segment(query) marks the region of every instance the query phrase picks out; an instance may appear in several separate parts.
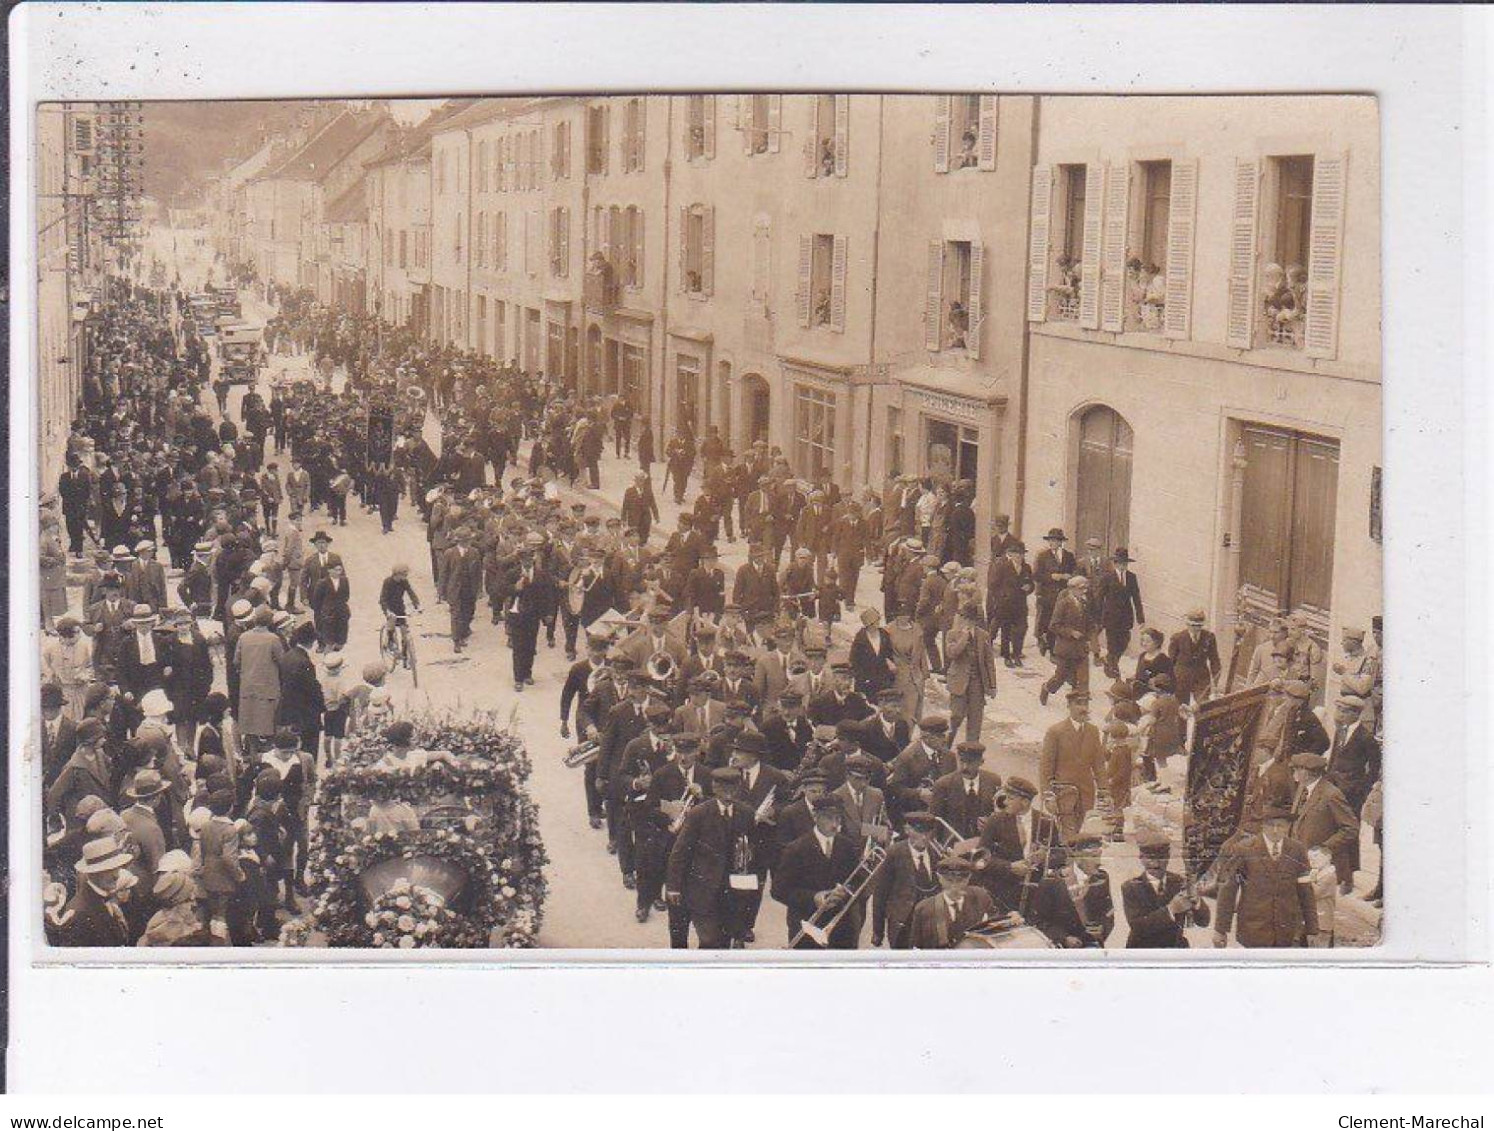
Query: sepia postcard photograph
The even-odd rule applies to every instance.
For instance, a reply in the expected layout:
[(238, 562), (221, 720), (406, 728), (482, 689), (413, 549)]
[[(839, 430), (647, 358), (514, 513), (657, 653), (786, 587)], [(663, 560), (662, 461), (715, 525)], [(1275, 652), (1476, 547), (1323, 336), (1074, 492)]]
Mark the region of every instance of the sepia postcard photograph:
[(1380, 125), (1374, 97), (817, 93), (780, 91), (231, 101), (64, 101), (35, 108), (40, 659), (38, 754), (28, 768), (43, 873), (35, 906), (48, 948), (245, 948), (698, 950), (776, 952), (1366, 948), (1381, 936), (1383, 703)]

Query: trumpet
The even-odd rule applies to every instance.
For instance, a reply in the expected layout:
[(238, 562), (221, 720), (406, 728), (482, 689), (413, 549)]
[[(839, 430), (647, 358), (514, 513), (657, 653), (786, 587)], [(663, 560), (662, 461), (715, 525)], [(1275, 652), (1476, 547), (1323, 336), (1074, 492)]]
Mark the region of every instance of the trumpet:
[(563, 762), (566, 767), (572, 769), (581, 767), (596, 761), (600, 754), (601, 742), (597, 739), (593, 739), (574, 745), (564, 758)]
[(807, 937), (822, 948), (828, 946), (830, 936), (847, 913), (861, 899), (880, 872), (887, 858), (887, 849), (870, 842), (861, 860), (845, 880), (833, 889), (830, 897), (810, 918), (803, 921), (799, 930), (789, 941), (789, 948), (795, 948)]

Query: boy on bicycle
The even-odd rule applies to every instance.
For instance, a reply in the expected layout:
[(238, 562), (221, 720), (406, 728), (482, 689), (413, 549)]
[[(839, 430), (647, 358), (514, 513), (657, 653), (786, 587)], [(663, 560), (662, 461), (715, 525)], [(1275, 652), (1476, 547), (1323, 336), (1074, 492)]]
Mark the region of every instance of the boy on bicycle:
[(399, 635), (399, 655), (404, 665), (409, 667), (410, 645), (407, 598), (417, 612), (422, 607), (409, 581), (409, 566), (402, 563), (394, 566), (390, 576), (383, 581), (380, 592), (379, 605), (386, 618), (385, 628), (386, 638), (392, 646), (395, 632)]

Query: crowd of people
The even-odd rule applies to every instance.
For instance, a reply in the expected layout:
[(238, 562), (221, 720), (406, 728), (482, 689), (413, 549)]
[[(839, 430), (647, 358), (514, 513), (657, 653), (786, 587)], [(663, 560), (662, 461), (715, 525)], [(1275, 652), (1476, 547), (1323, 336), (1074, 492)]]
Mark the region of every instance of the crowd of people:
[[(1206, 876), (1170, 869), (1171, 841), (1127, 815), (1140, 791), (1167, 792), (1166, 766), (1185, 756), (1192, 709), (1224, 689), (1227, 674), (1202, 610), (1169, 639), (1149, 625), (1129, 552), (1088, 541), (1079, 560), (1055, 527), (1034, 559), (997, 515), (982, 578), (970, 481), (906, 476), (852, 498), (826, 477), (799, 479), (780, 450), (760, 441), (735, 454), (716, 429), (661, 438), (625, 397), (601, 397), (286, 291), (265, 329), (269, 357), (311, 354), (318, 378), (245, 393), (238, 425), (202, 403), (210, 364), (176, 294), (116, 285), (69, 444), (66, 471), (44, 513), (42, 594), (49, 935), (67, 945), (259, 943), (302, 892), (317, 773), (346, 734), (388, 720), (387, 664), (370, 664), (355, 684), (342, 671), (353, 593), (334, 545), (353, 496), (391, 531), (405, 505), (426, 527), (433, 604), (445, 604), (455, 653), (480, 633), (502, 634), (516, 695), (532, 685), (540, 637), (573, 662), (559, 696), (560, 734), (577, 742), (579, 804), (608, 849), (641, 923), (662, 912), (673, 947), (751, 946), (766, 894), (781, 907), (793, 946), (847, 948), (870, 944), (925, 949), (999, 940), (1026, 923), (1054, 946), (1187, 946), (1186, 926), (1214, 924), (1216, 945), (1331, 943), (1333, 898), (1352, 889), (1363, 821), (1379, 828), (1380, 633), (1346, 632), (1330, 735), (1312, 706), (1327, 684), (1327, 657), (1301, 616), (1274, 625), (1238, 682), (1267, 685), (1241, 830)], [(1029, 614), (1037, 653), (1054, 664), (1040, 699), (1065, 691), (1066, 715), (1048, 729), (1031, 778), (988, 770), (983, 723), (1003, 666), (1027, 666)], [(421, 598), (407, 565), (396, 565), (377, 596), (389, 628), (404, 631)], [(638, 462), (615, 513), (571, 488), (597, 490), (609, 431), (615, 456)], [(1138, 842), (1143, 869), (1121, 883), (1121, 928), (1101, 853), (1128, 833)], [(675, 530), (662, 532), (653, 463), (680, 509)], [(67, 615), (68, 570), (84, 572), (82, 618)], [(861, 572), (880, 567), (880, 607), (864, 602)], [(721, 541), (747, 543), (745, 564), (724, 566)], [(1108, 680), (1102, 714), (1090, 689), (1095, 668)], [(181, 578), (169, 587), (157, 543)], [(208, 644), (222, 642), (221, 682)]]

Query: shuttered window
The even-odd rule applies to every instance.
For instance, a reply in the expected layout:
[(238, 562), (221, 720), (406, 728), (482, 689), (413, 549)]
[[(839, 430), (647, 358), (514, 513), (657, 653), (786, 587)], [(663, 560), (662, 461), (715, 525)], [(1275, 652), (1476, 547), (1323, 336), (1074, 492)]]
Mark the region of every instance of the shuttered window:
[(799, 278), (796, 300), (801, 326), (827, 328), (843, 333), (845, 324), (848, 265), (848, 241), (846, 237), (822, 233), (800, 238)]
[(1048, 307), (1049, 260), (1051, 241), (1051, 212), (1054, 176), (1051, 166), (1039, 165), (1033, 168), (1031, 181), (1029, 232), (1027, 319), (1031, 322), (1045, 321)]
[(845, 95), (810, 95), (807, 100), (808, 116), (804, 150), (806, 176), (813, 178), (837, 176), (844, 177), (848, 174), (848, 145), (850, 97)]
[(681, 250), (681, 286), (685, 293), (702, 297), (711, 295), (714, 288), (714, 208), (706, 205), (694, 205), (680, 210)]
[(1173, 339), (1187, 339), (1191, 332), (1191, 308), (1195, 246), (1195, 223), (1198, 171), (1198, 162), (1190, 160), (1175, 163), (1171, 171), (1169, 190), (1170, 194), (1167, 227), (1167, 247), (1163, 331), (1166, 337)]

